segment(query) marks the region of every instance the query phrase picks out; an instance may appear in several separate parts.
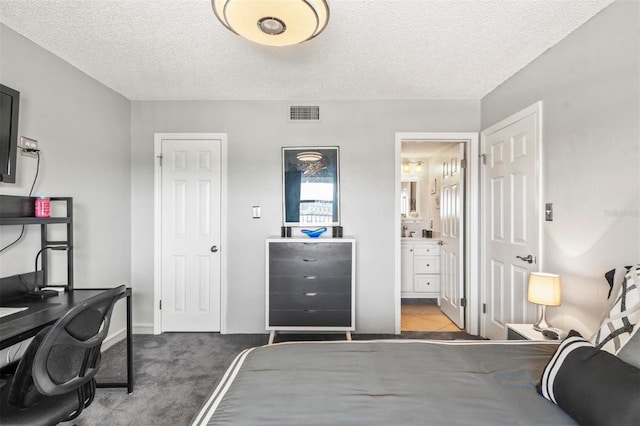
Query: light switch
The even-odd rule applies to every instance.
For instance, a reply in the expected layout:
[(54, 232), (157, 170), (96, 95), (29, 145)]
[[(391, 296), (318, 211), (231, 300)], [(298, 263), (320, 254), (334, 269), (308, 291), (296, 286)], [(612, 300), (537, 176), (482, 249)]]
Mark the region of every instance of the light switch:
[(551, 203), (546, 203), (545, 206), (545, 220), (548, 221), (553, 221), (553, 204)]
[(260, 218), (261, 216), (261, 207), (259, 206), (253, 206), (252, 209), (252, 216), (255, 220), (255, 218)]

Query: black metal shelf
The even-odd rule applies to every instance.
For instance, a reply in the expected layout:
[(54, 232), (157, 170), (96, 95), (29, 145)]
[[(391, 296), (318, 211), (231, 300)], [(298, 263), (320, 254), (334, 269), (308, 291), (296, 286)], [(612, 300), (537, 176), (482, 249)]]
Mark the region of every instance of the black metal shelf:
[[(27, 197), (0, 195), (0, 225), (40, 225), (41, 241), (41, 252), (43, 280), (46, 286), (48, 284), (48, 250), (43, 250), (49, 247), (64, 245), (67, 247), (67, 288), (73, 289), (74, 274), (73, 269), (73, 197), (50, 197), (51, 204), (65, 202), (66, 211), (65, 216), (51, 217), (45, 218), (35, 217), (35, 203), (36, 197)], [(61, 224), (66, 226), (66, 239), (48, 240), (48, 226)]]
[(40, 218), (32, 217), (18, 217), (4, 218), (0, 217), (0, 225), (17, 225), (40, 224), (53, 224), (72, 223), (72, 219), (67, 217)]

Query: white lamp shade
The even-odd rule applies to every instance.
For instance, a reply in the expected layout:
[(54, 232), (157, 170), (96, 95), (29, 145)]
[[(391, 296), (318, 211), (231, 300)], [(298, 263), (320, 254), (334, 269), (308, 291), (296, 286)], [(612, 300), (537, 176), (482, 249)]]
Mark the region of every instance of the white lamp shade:
[[(213, 9), (217, 17), (228, 29), (249, 40), (260, 44), (274, 46), (284, 46), (296, 44), (309, 40), (323, 31), (327, 24), (329, 16), (329, 10), (325, 0), (212, 0)], [(273, 32), (264, 32), (265, 28), (273, 29)], [(260, 24), (266, 20), (265, 25)]]
[(547, 306), (557, 306), (561, 304), (561, 283), (559, 275), (539, 272), (531, 272), (529, 278), (527, 298), (530, 302)]

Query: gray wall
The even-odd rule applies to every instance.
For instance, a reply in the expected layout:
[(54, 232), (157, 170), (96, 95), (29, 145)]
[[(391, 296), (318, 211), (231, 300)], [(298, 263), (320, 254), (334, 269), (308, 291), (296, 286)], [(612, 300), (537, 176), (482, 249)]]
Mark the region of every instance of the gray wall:
[[(277, 234), (281, 223), (280, 147), (299, 145), (339, 145), (341, 149), (341, 184), (342, 218), (346, 234), (358, 240), (357, 326), (360, 332), (393, 332), (394, 192), (394, 132), (479, 131), (539, 100), (544, 100), (544, 201), (555, 204), (555, 220), (544, 225), (546, 257), (541, 269), (563, 275), (564, 305), (549, 312), (565, 325), (587, 330), (594, 328), (606, 288), (601, 275), (611, 267), (640, 260), (639, 163), (638, 2), (619, 0), (479, 101), (438, 101), (320, 102), (323, 122), (316, 124), (290, 124), (286, 122), (287, 102), (130, 102), (38, 46), (0, 24), (0, 82), (22, 91), (20, 134), (40, 140), (43, 159), (36, 195), (73, 195), (76, 205), (76, 275), (78, 286), (111, 285), (130, 281), (134, 288), (134, 321), (140, 331), (153, 325), (153, 132), (216, 132), (228, 134), (228, 262), (228, 332), (264, 332), (264, 238)], [(0, 276), (29, 271), (38, 245), (38, 233), (29, 228), (25, 241), (0, 255)], [(19, 157), (17, 185), (0, 184), (0, 194), (26, 195), (35, 171), (35, 160)], [(0, 245), (10, 241), (20, 232), (16, 227), (0, 227)], [(250, 219), (251, 205), (262, 205), (263, 219)]]
[[(341, 164), (341, 216), (346, 235), (357, 238), (357, 289), (356, 324), (358, 332), (394, 332), (394, 238), (395, 174), (394, 148), (396, 132), (423, 131), (440, 132), (466, 132), (479, 130), (479, 101), (446, 101), (320, 102), (322, 121), (315, 124), (291, 124), (286, 121), (289, 102), (132, 102), (131, 160), (132, 166), (132, 279), (139, 297), (136, 307), (137, 325), (152, 327), (153, 321), (153, 132), (207, 132), (228, 134), (228, 247), (223, 247), (228, 257), (228, 333), (264, 333), (264, 239), (278, 234), (281, 224), (281, 146), (340, 146)], [(262, 219), (251, 219), (252, 205), (262, 205)]]
[[(128, 100), (89, 77), (59, 58), (0, 23), (0, 82), (19, 91), (21, 95), (19, 135), (39, 140), (41, 155), (40, 171), (34, 195), (74, 197), (75, 281), (77, 287), (94, 287), (130, 284), (130, 168), (129, 149), (130, 105)], [(0, 254), (0, 277), (32, 271), (34, 259), (40, 245), (38, 226), (26, 226), (26, 239)], [(36, 169), (36, 159), (17, 155), (17, 184), (0, 184), (0, 193), (10, 195), (28, 195)], [(20, 226), (2, 226), (0, 230), (0, 247), (5, 245), (19, 236)], [(66, 263), (54, 258), (54, 281), (60, 283), (66, 279)], [(118, 330), (125, 326), (123, 315), (114, 315), (111, 330)]]
[(541, 270), (562, 275), (563, 302), (561, 307), (548, 310), (550, 319), (555, 317), (557, 326), (574, 327), (585, 333), (597, 328), (601, 305), (609, 288), (602, 275), (612, 267), (640, 262), (640, 146), (639, 29), (640, 3), (636, 1), (618, 1), (611, 5), (482, 99), (482, 129), (487, 127), (539, 100), (543, 100), (543, 126), (544, 202), (554, 203), (554, 221), (544, 223), (544, 262)]

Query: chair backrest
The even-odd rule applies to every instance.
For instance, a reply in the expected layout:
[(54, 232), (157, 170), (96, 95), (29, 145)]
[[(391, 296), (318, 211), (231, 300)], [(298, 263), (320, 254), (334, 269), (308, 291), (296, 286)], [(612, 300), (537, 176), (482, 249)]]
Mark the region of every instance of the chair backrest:
[(44, 396), (60, 395), (75, 390), (93, 379), (99, 369), (101, 345), (107, 334), (113, 308), (116, 301), (123, 296), (127, 288), (123, 285), (90, 298), (75, 306), (49, 328), (41, 331), (32, 341), (17, 368), (9, 393), (9, 401), (12, 405), (23, 408), (32, 405)]

